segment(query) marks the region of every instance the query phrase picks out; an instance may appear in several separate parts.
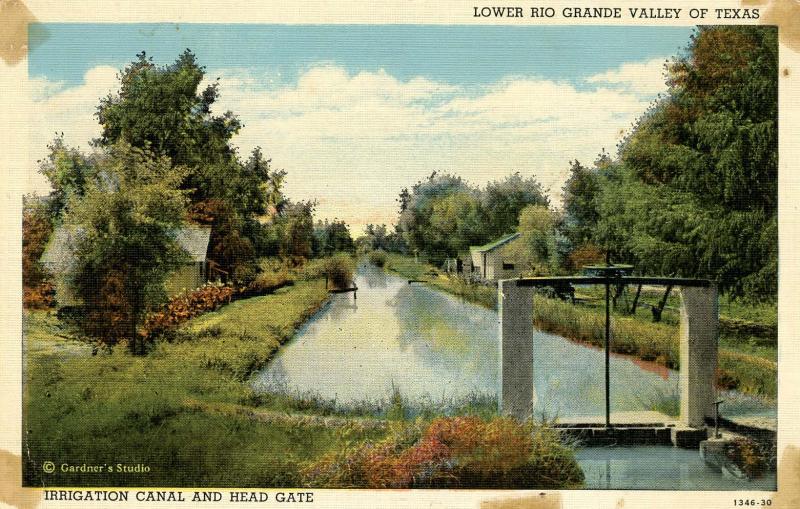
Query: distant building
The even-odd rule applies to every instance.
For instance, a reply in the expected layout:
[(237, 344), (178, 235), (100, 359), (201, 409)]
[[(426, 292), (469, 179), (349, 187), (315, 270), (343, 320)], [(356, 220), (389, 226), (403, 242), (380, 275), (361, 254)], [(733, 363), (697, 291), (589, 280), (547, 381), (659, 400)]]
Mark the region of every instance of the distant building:
[[(189, 254), (189, 261), (182, 267), (171, 274), (165, 284), (166, 292), (171, 296), (186, 290), (194, 289), (203, 285), (208, 279), (208, 269), (207, 252), (212, 228), (193, 225), (188, 225), (176, 231), (175, 235), (178, 243)], [(75, 261), (74, 254), (82, 233), (82, 228), (71, 228), (62, 226), (55, 229), (41, 258), (42, 263), (47, 270), (55, 276), (56, 294), (56, 300), (61, 306), (68, 305), (80, 305), (79, 301), (66, 285), (62, 276), (73, 269)]]
[(515, 233), (501, 238), (482, 246), (470, 247), (470, 254), (473, 276), (486, 281), (494, 281), (518, 276), (522, 270), (521, 262), (518, 258), (519, 249), (515, 249), (514, 244), (519, 241), (521, 234)]

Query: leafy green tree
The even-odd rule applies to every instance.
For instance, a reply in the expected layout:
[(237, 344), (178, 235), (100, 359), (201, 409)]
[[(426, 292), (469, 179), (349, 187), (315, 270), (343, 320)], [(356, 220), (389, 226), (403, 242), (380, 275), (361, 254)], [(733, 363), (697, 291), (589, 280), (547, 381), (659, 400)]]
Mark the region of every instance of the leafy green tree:
[(280, 233), (280, 255), (291, 263), (298, 264), (312, 257), (314, 241), (314, 228), (313, 213), (316, 203), (309, 201), (301, 201), (299, 202), (288, 202), (275, 226)]
[(398, 227), (396, 226), (394, 231), (390, 232), (385, 224), (378, 225), (368, 224), (365, 228), (365, 235), (361, 237), (356, 241), (361, 251), (365, 251), (377, 250), (406, 253), (406, 246)]
[(480, 200), (475, 196), (477, 193), (461, 191), (441, 198), (433, 202), (427, 242), (433, 251), (441, 253), (445, 256), (455, 256), (464, 251), (470, 246), (482, 243), (485, 238), (485, 233)]
[(670, 93), (644, 116), (621, 148), (622, 175), (630, 171), (640, 183), (651, 187), (639, 189), (648, 193), (659, 207), (639, 205), (639, 210), (628, 210), (625, 221), (636, 227), (627, 231), (635, 236), (645, 232), (649, 248), (630, 246), (644, 268), (650, 268), (658, 255), (662, 258), (661, 271), (718, 279), (723, 289), (735, 295), (758, 299), (775, 297), (777, 288), (777, 31), (774, 27), (717, 26), (698, 28), (685, 53), (669, 67)]
[(180, 266), (187, 256), (176, 241), (176, 231), (183, 223), (186, 212), (186, 193), (178, 188), (186, 170), (173, 166), (166, 156), (156, 156), (120, 141), (98, 159), (93, 178), (86, 181), (84, 196), (71, 196), (65, 217), (65, 225), (79, 232), (74, 264), (68, 276), (68, 283), (83, 303), (85, 310), (83, 322), (89, 333), (112, 343), (126, 337), (136, 352), (137, 328), (147, 310), (165, 299), (164, 284), (168, 275)]
[(335, 219), (331, 222), (327, 221), (318, 221), (314, 229), (314, 236), (313, 251), (316, 256), (329, 256), (337, 252), (344, 252), (351, 253), (355, 251), (355, 244), (351, 236), (347, 224), (341, 220)]
[(59, 221), (64, 209), (69, 201), (83, 196), (88, 179), (92, 178), (94, 169), (91, 159), (76, 149), (67, 146), (64, 141), (63, 134), (57, 136), (48, 146), (48, 156), (44, 159), (39, 161), (39, 171), (46, 177), (52, 188), (47, 201), (50, 216), (53, 221)]
[(96, 113), (103, 129), (96, 145), (109, 146), (121, 141), (142, 149), (151, 150), (158, 156), (167, 156), (175, 165), (188, 168), (180, 187), (188, 191), (192, 206), (192, 218), (203, 224), (210, 224), (215, 228), (209, 254), (216, 266), (230, 275), (242, 268), (238, 265), (251, 265), (256, 254), (267, 254), (274, 245), (269, 231), (261, 225), (279, 213), (286, 203), (281, 190), (286, 172), (271, 170), (271, 161), (264, 156), (260, 148), (254, 149), (246, 161), (240, 161), (230, 139), (240, 131), (242, 124), (231, 111), (216, 116), (210, 112), (220, 93), (217, 82), (200, 89), (206, 72), (190, 50), (185, 50), (172, 65), (158, 67), (143, 53), (120, 73), (120, 90), (102, 99)]
[(435, 203), (439, 200), (458, 192), (474, 192), (460, 177), (452, 175), (433, 172), (427, 179), (417, 182), (412, 188), (410, 195), (404, 189), (400, 196), (401, 210), (398, 225), (405, 241), (411, 250), (417, 250), (430, 256), (436, 261), (442, 260), (447, 254), (447, 248), (431, 237), (431, 220)]
[(538, 275), (550, 274), (558, 272), (560, 264), (559, 253), (557, 247), (556, 227), (558, 223), (558, 219), (555, 213), (547, 207), (542, 205), (528, 205), (520, 213), (518, 231), (521, 235), (521, 242), (512, 245), (512, 247), (519, 246), (522, 252), (518, 254), (518, 259), (524, 260), (528, 270)]
[(599, 216), (597, 203), (601, 189), (597, 171), (584, 167), (578, 160), (570, 162), (570, 175), (562, 189), (563, 197), (564, 220), (561, 229), (574, 248), (594, 240)]
[(199, 91), (205, 72), (190, 50), (186, 50), (169, 66), (159, 67), (143, 52), (137, 55), (137, 59), (121, 72), (119, 91), (102, 99), (97, 111), (97, 116), (102, 126), (102, 135), (96, 142), (99, 146), (108, 146), (123, 141), (135, 147), (151, 149), (157, 156), (167, 156), (174, 164), (189, 168), (182, 188), (190, 190), (193, 203), (211, 199), (223, 199), (229, 196), (231, 183), (235, 182), (242, 171), (229, 140), (241, 129), (241, 123), (231, 111), (215, 116), (210, 113), (219, 93), (217, 82)]
[(549, 201), (540, 183), (533, 177), (523, 178), (518, 171), (503, 179), (488, 183), (482, 194), (481, 200), (485, 212), (487, 237), (494, 238), (515, 231), (518, 225), (519, 214), (527, 205), (536, 205), (549, 206)]
[(413, 186), (411, 193), (404, 189), (400, 196), (401, 210), (398, 227), (409, 250), (417, 250), (427, 255), (430, 261), (440, 264), (446, 257), (455, 256), (471, 245), (479, 245), (517, 229), (519, 212), (530, 204), (548, 205), (548, 201), (540, 184), (533, 178), (522, 178), (518, 172), (504, 179), (487, 184), (485, 190), (474, 188), (457, 176), (433, 172), (429, 177)]

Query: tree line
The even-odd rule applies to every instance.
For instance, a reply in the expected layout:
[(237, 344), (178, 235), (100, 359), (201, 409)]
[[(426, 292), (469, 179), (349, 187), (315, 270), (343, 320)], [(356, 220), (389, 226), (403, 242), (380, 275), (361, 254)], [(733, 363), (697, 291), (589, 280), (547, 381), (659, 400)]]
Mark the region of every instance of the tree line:
[(385, 226), (368, 228), (368, 245), (399, 251), (423, 253), (436, 264), (449, 257), (463, 255), (470, 246), (479, 245), (509, 233), (521, 232), (523, 265), (532, 273), (573, 273), (585, 264), (604, 261), (607, 253), (613, 262), (631, 264), (641, 274), (709, 278), (718, 282), (721, 290), (737, 298), (771, 301), (777, 297), (778, 240), (777, 217), (777, 30), (772, 27), (713, 26), (697, 28), (684, 51), (664, 65), (668, 89), (633, 125), (613, 156), (603, 149), (591, 165), (571, 160), (568, 178), (562, 190), (563, 206), (554, 209), (537, 179), (517, 173), (477, 189), (453, 174), (435, 172), (398, 196), (399, 213), (395, 232), (387, 233)]
[(736, 297), (758, 300), (774, 300), (777, 296), (778, 244), (777, 203), (778, 168), (777, 133), (777, 30), (773, 27), (698, 27), (685, 51), (666, 65), (668, 92), (646, 112), (619, 146), (616, 160), (602, 154), (591, 167), (573, 161), (564, 192), (564, 218), (561, 229), (573, 249), (597, 247), (610, 251), (614, 260), (632, 263), (641, 273), (709, 278), (718, 282), (722, 290)]

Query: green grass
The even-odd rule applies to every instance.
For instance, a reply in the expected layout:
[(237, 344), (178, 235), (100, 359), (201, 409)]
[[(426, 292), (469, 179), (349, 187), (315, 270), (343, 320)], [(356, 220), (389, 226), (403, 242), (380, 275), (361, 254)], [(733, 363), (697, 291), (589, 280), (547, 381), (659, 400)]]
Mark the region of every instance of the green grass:
[[(339, 426), (282, 424), (277, 422), (266, 425), (246, 416), (199, 411), (196, 401), (237, 404), (251, 400), (254, 394), (242, 381), (265, 364), (278, 348), (327, 298), (322, 281), (307, 281), (267, 296), (239, 301), (187, 323), (172, 343), (160, 342), (148, 356), (132, 356), (120, 347), (111, 354), (65, 356), (43, 348), (29, 352), (25, 396), (26, 485), (188, 486), (193, 485), (234, 486), (275, 486), (296, 484), (299, 465), (353, 441), (380, 437), (382, 432)], [(139, 463), (149, 466), (151, 472), (142, 474), (41, 472), (45, 460), (57, 463), (110, 465)], [(26, 336), (41, 344), (69, 341), (53, 334), (52, 316), (33, 311), (26, 316)]]
[[(760, 334), (764, 339), (771, 339), (773, 344), (777, 339), (777, 302), (746, 302), (734, 299), (725, 293), (719, 296), (719, 307), (721, 324), (723, 333), (727, 332), (734, 335), (737, 324), (751, 325), (755, 328), (763, 329)], [(679, 292), (674, 289), (670, 292), (662, 318), (662, 322), (675, 324), (679, 323), (679, 311), (681, 303)], [(576, 296), (588, 299), (586, 304), (592, 306), (604, 306), (604, 288), (600, 286), (578, 288)], [(663, 297), (664, 289), (643, 289), (640, 295), (639, 304), (657, 305)], [(621, 307), (629, 307), (635, 295), (635, 288), (629, 287), (619, 302)], [(652, 314), (649, 307), (640, 305), (637, 309), (636, 318), (652, 321)]]
[(497, 302), (497, 292), (496, 287), (471, 284), (458, 277), (451, 277), (439, 271), (434, 267), (421, 261), (417, 264), (412, 257), (390, 252), (385, 268), (405, 278), (426, 281), (429, 285), (463, 298), (468, 301), (495, 310)]
[[(679, 368), (679, 326), (666, 323), (654, 323), (631, 317), (615, 315), (612, 322), (612, 350), (618, 353), (631, 355), (675, 369)], [(536, 296), (534, 303), (534, 318), (536, 326), (540, 329), (598, 346), (604, 345), (604, 315), (601, 309), (571, 304), (557, 300)], [(718, 382), (722, 387), (736, 389), (745, 393), (773, 398), (777, 398), (777, 366), (775, 361), (748, 353), (722, 347), (719, 351), (718, 362)]]
[[(161, 341), (145, 356), (132, 356), (125, 347), (92, 356), (89, 343), (76, 341), (54, 316), (45, 312), (27, 312), (25, 321), (27, 355), (24, 397), (24, 485), (31, 486), (193, 486), (245, 487), (300, 486), (311, 482), (303, 473), (310, 465), (363, 444), (383, 440), (392, 429), (422, 425), (441, 415), (441, 409), (426, 407), (412, 410), (397, 393), (380, 412), (392, 422), (375, 418), (373, 405), (347, 410), (313, 397), (255, 393), (246, 383), (327, 299), (323, 280), (302, 279), (293, 286), (283, 288), (270, 295), (237, 301), (190, 321)], [(450, 411), (490, 420), (495, 418), (496, 401), (474, 398), (454, 403)], [(558, 451), (560, 467), (578, 468), (571, 451), (555, 443), (536, 451), (544, 463)], [(102, 466), (101, 473), (61, 472), (61, 464)], [(149, 472), (124, 474), (112, 471), (118, 464), (147, 466)], [(561, 480), (556, 473), (543, 471), (560, 488), (576, 480)], [(57, 465), (55, 473), (43, 473), (43, 464), (50, 460)]]

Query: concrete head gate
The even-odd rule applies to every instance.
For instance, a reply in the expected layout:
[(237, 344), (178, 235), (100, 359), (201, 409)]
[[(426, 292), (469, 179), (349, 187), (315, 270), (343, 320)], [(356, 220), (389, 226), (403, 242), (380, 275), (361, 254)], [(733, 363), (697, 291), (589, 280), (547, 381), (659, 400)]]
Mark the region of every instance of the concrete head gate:
[[(680, 322), (680, 425), (693, 428), (705, 427), (705, 419), (713, 417), (715, 397), (714, 378), (717, 362), (717, 347), (719, 320), (717, 289), (711, 281), (692, 279), (619, 276), (614, 277), (577, 276), (571, 277), (530, 278), (500, 280), (498, 287), (500, 335), (501, 379), (500, 412), (522, 420), (531, 417), (534, 404), (533, 367), (534, 351), (533, 301), (534, 289), (538, 287), (562, 287), (569, 284), (636, 285), (658, 285), (678, 287), (681, 295)], [(610, 418), (607, 414), (607, 427)]]

